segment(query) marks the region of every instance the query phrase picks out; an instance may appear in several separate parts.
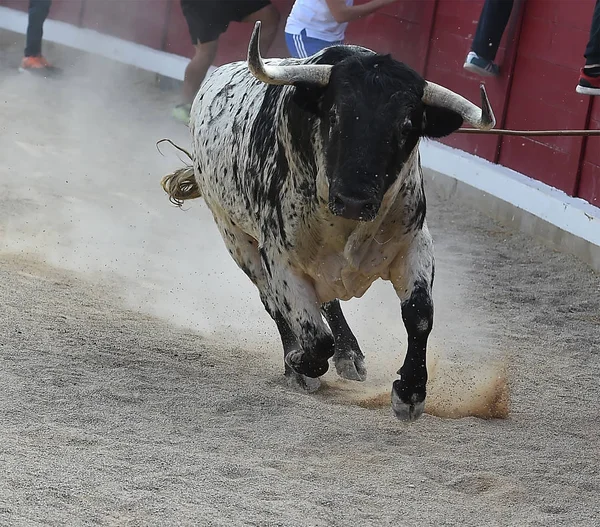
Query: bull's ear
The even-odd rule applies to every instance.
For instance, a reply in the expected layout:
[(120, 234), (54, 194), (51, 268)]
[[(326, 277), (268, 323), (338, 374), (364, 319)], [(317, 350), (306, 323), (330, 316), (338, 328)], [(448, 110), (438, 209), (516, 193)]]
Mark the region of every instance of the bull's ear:
[(318, 115), (325, 90), (323, 87), (307, 83), (296, 83), (292, 101), (301, 108), (301, 109), (314, 115)]
[(443, 137), (449, 135), (462, 126), (463, 122), (463, 118), (456, 112), (445, 108), (430, 106), (426, 105), (424, 110), (422, 134), (424, 137), (437, 138)]

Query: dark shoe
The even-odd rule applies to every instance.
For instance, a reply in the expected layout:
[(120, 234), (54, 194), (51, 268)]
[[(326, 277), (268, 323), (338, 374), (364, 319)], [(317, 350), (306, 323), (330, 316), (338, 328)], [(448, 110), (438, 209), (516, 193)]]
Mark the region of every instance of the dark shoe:
[(499, 76), (499, 67), (494, 63), (477, 55), (475, 52), (471, 51), (468, 55), (463, 66), (464, 69), (477, 74), (484, 76)]
[(585, 69), (582, 67), (580, 74), (579, 82), (576, 88), (577, 93), (585, 95), (596, 96), (600, 96), (600, 76), (591, 76), (585, 73)]

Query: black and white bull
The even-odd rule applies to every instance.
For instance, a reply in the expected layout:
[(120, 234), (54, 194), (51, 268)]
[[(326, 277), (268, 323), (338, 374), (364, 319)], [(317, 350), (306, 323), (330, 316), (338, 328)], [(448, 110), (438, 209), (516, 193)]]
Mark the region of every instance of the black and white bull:
[(360, 381), (367, 378), (363, 354), (342, 313), (339, 301), (360, 298), (377, 278), (391, 281), (400, 300), (402, 316), (408, 336), (408, 351), (391, 390), (392, 408), (399, 419), (416, 420), (424, 410), (427, 383), (426, 348), (433, 321), (432, 287), (434, 276), (433, 243), (425, 221), (426, 205), (418, 147), (421, 137), (441, 138), (457, 130), (465, 121), (479, 129), (491, 129), (496, 122), (482, 85), (482, 109), (449, 90), (429, 82), (401, 62), (358, 46), (334, 46), (305, 59), (261, 59), (258, 43), (260, 26), (257, 22), (249, 46), (248, 61), (224, 65), (215, 70), (202, 87), (193, 104), (190, 123), (193, 165), (179, 170), (162, 179), (163, 188), (175, 202), (202, 196), (211, 211), (231, 256), (259, 290), (262, 302), (278, 327), (284, 350), (285, 373), (289, 382), (310, 392), (317, 389), (331, 357), (340, 377)]

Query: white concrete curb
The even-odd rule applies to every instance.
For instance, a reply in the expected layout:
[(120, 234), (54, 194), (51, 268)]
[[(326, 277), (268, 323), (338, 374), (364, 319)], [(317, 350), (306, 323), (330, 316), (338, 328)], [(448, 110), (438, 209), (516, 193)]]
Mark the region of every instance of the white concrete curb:
[[(135, 43), (87, 29), (62, 22), (49, 19), (44, 23), (44, 40), (102, 56), (106, 58), (179, 80), (184, 80), (184, 71), (190, 59), (181, 56), (157, 50)], [(4, 7), (0, 7), (0, 28), (23, 34), (26, 32), (28, 18), (27, 13)]]
[[(478, 157), (433, 141), (423, 141), (421, 145), (421, 156), (423, 166), (451, 177), (534, 215), (563, 230), (600, 248), (600, 209), (581, 199), (570, 197), (563, 192), (502, 166), (496, 165)], [(175, 79), (182, 80), (188, 59), (177, 55), (152, 49), (145, 46), (55, 20), (47, 20), (44, 27), (44, 39), (53, 42), (101, 56)], [(22, 33), (26, 31), (27, 13), (0, 6), (0, 28)]]
[(451, 177), (490, 195), (494, 196), (538, 217), (559, 228), (600, 247), (600, 209), (579, 198), (574, 198), (559, 190), (500, 165), (495, 164), (478, 157), (433, 141), (422, 141), (420, 151), (423, 166)]

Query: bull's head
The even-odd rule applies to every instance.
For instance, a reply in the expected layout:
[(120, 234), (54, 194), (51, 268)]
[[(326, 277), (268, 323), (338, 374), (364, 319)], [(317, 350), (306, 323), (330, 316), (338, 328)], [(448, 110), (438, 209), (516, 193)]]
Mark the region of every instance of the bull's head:
[(254, 76), (267, 84), (296, 86), (295, 99), (306, 109), (316, 114), (320, 121), (321, 135), (326, 157), (326, 169), (329, 186), (329, 209), (335, 214), (352, 220), (369, 221), (376, 217), (385, 194), (396, 180), (422, 137), (443, 137), (457, 130), (465, 121), (477, 129), (491, 129), (496, 123), (484, 86), (481, 85), (482, 110), (461, 96), (439, 85), (426, 81), (412, 69), (386, 55), (378, 55), (362, 48), (331, 48), (322, 54), (322, 61), (333, 64), (278, 65), (266, 65), (260, 56), (259, 43), (260, 22), (257, 22), (249, 45), (248, 66)]

